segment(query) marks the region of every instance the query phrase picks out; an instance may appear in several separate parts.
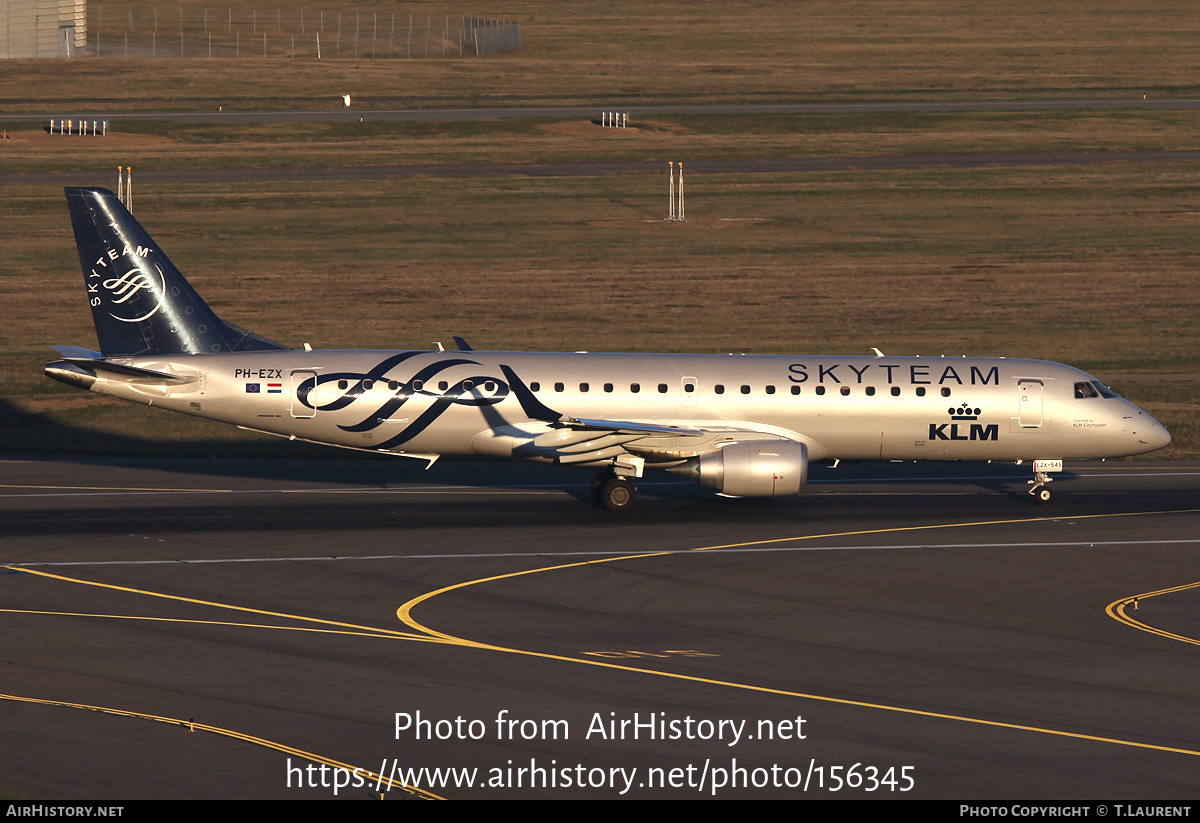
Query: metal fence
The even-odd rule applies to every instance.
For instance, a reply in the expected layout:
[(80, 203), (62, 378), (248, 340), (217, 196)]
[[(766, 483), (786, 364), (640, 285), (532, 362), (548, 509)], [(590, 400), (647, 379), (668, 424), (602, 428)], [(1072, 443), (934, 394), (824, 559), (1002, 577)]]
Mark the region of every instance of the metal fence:
[(485, 55), (522, 49), (520, 23), (430, 12), (333, 11), (301, 8), (268, 12), (243, 7), (156, 6), (137, 15), (131, 5), (92, 4), (87, 54), (104, 57), (271, 57), (325, 59), (417, 59)]
[(518, 51), (522, 48), (521, 30), (520, 23), (476, 18), (464, 18), (464, 31), (467, 35), (467, 42), (474, 45), (474, 54), (479, 55)]

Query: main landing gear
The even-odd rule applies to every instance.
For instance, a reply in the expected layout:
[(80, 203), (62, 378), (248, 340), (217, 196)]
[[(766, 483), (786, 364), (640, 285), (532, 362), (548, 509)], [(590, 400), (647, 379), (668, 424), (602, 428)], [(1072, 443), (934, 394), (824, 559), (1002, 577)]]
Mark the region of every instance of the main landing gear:
[(592, 494), (600, 505), (611, 511), (623, 511), (631, 508), (636, 499), (636, 489), (627, 478), (617, 475), (609, 469), (594, 477), (591, 486)]

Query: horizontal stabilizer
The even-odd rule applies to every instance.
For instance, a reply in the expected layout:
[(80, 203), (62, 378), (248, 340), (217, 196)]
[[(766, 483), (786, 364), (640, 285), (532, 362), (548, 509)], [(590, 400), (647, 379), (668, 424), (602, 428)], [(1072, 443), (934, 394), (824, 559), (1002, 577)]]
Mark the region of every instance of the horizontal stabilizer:
[(132, 378), (172, 384), (184, 384), (195, 380), (195, 376), (184, 376), (111, 362), (100, 359), (77, 357), (69, 357), (47, 364), (47, 368), (56, 367), (60, 368), (65, 365), (73, 366), (95, 376), (106, 373), (120, 379), (126, 380)]
[(77, 346), (51, 346), (52, 349), (65, 358), (70, 359), (101, 359), (103, 356), (100, 352)]

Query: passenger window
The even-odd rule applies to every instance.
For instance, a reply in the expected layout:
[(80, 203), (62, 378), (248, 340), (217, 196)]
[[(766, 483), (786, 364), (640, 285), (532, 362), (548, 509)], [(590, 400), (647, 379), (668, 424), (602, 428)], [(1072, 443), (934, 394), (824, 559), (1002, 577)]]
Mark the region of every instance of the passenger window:
[(868, 396), (875, 396), (875, 387), (871, 386), (867, 386), (864, 393)]
[(893, 386), (891, 389), (891, 396), (900, 396), (901, 391), (898, 386)]
[(447, 381), (439, 381), (438, 386), (439, 390), (443, 391), (447, 390), (449, 385)]
[(554, 390), (557, 392), (562, 392), (566, 389), (562, 382), (556, 382), (554, 385)]
[(823, 396), (826, 391), (825, 386), (821, 385), (816, 387), (815, 391), (818, 396)]
[(916, 387), (915, 393), (919, 398), (925, 396), (926, 391), (924, 387)]
[(849, 396), (850, 392), (850, 388), (847, 386), (841, 386), (840, 392), (842, 396)]
[(941, 396), (945, 397), (949, 397), (951, 394), (951, 389), (948, 387), (943, 387), (941, 390)]
[(658, 386), (658, 392), (664, 394), (668, 392), (668, 386), (664, 383), (660, 383)]
[(640, 393), (640, 384), (636, 383), (632, 383), (630, 387), (631, 393)]
[(339, 390), (345, 390), (348, 386), (348, 382), (345, 380), (339, 380), (337, 384)]
[(374, 380), (369, 379), (363, 380), (362, 386), (364, 391), (369, 391), (372, 389)]
[(769, 396), (775, 394), (776, 389), (774, 385), (767, 385), (766, 388), (766, 392)]
[(496, 387), (495, 383), (493, 381), (489, 381), (484, 384), (484, 387), (487, 392), (491, 392), (495, 391)]
[(691, 383), (686, 383), (683, 387), (685, 393), (690, 394), (695, 391), (695, 385)]
[(589, 392), (589, 384), (585, 382), (579, 384), (579, 388), (580, 392)]
[(390, 380), (387, 385), (390, 391), (396, 391), (399, 389), (399, 385), (398, 381)]
[(792, 395), (799, 395), (801, 392), (801, 386), (796, 385), (791, 386), (791, 391)]
[(741, 385), (741, 393), (745, 395), (750, 394), (751, 389), (749, 385)]
[(415, 391), (421, 391), (423, 388), (423, 381), (419, 379), (412, 381), (412, 389)]
[(471, 391), (474, 387), (473, 381), (463, 381), (462, 385), (463, 391)]
[(613, 384), (609, 383), (605, 383), (603, 388), (606, 393), (611, 393), (613, 390)]
[(714, 385), (714, 391), (716, 395), (721, 395), (725, 392), (725, 387), (721, 384)]
[[(530, 384), (531, 391), (536, 392), (540, 391), (540, 382), (535, 381)], [(492, 384), (490, 383), (486, 384), (488, 391), (492, 391)]]

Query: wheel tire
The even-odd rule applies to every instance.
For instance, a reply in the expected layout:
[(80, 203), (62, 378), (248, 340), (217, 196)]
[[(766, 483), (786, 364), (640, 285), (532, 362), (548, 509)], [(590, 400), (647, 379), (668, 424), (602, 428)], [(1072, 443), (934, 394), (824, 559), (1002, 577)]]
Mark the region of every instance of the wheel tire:
[(1053, 491), (1048, 487), (1043, 486), (1034, 492), (1034, 498), (1036, 502), (1044, 504), (1045, 503), (1049, 503), (1053, 497)]
[(601, 491), (601, 504), (610, 511), (623, 511), (632, 507), (636, 499), (636, 490), (626, 479), (619, 477), (613, 477), (605, 482)]

